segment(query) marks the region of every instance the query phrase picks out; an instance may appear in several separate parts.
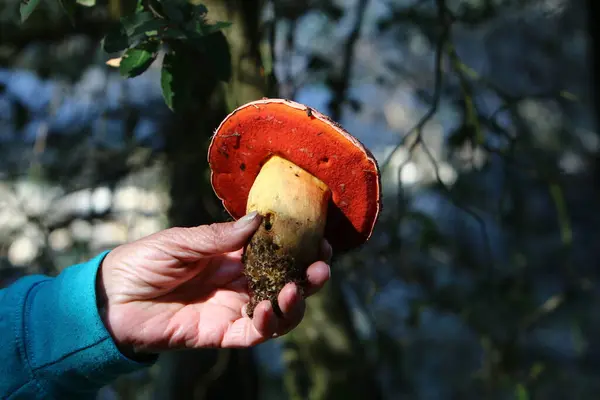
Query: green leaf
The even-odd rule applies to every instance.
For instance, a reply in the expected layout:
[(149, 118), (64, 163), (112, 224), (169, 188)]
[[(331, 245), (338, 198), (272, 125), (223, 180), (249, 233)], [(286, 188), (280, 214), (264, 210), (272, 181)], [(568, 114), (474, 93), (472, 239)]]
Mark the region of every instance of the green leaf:
[(523, 384), (519, 383), (516, 388), (516, 399), (519, 400), (529, 400), (529, 396), (528, 392), (526, 388)]
[(154, 15), (150, 12), (144, 11), (142, 12), (138, 12), (121, 18), (120, 22), (127, 36), (131, 36), (138, 32), (140, 27), (144, 24), (149, 22), (155, 19)]
[(173, 75), (176, 62), (177, 64), (177, 56), (175, 52), (171, 51), (164, 56), (161, 72), (161, 86), (164, 100), (167, 106), (172, 110), (174, 109), (175, 86), (174, 83), (175, 83)]
[(232, 24), (231, 22), (223, 21), (219, 21), (215, 23), (214, 24), (205, 26), (204, 29), (205, 33), (208, 34), (214, 33), (223, 29), (230, 27)]
[(537, 379), (542, 373), (545, 369), (545, 368), (544, 364), (540, 362), (536, 362), (531, 368), (530, 374), (529, 375), (531, 379)]
[(184, 31), (181, 30), (176, 28), (168, 28), (162, 32), (161, 35), (162, 38), (167, 38), (177, 40), (183, 40), (188, 38)]
[(74, 24), (75, 20), (76, 0), (59, 0), (60, 5), (63, 10), (67, 15), (71, 23)]
[(568, 248), (572, 247), (573, 233), (571, 226), (571, 221), (563, 190), (561, 186), (555, 183), (550, 183), (550, 192), (556, 209), (563, 246)]
[(76, 3), (86, 7), (92, 7), (96, 5), (96, 0), (76, 0)]
[(21, 21), (22, 23), (26, 21), (39, 4), (41, 0), (21, 0), (20, 5), (20, 11)]
[(110, 31), (105, 37), (102, 42), (103, 50), (109, 53), (118, 52), (130, 47), (135, 46), (149, 37), (156, 36), (168, 26), (166, 21), (157, 19), (149, 12), (140, 12), (122, 18), (119, 26)]
[(121, 60), (120, 67), (119, 67), (121, 75), (130, 78), (137, 76), (146, 71), (156, 58), (158, 53), (158, 42), (145, 42), (135, 47), (128, 49)]
[(192, 94), (196, 88), (196, 85), (203, 80), (197, 73), (198, 65), (193, 62), (194, 53), (192, 53), (193, 49), (183, 45), (177, 45), (172, 47), (170, 51), (164, 57), (161, 73), (161, 84), (163, 96), (166, 104), (171, 110), (176, 111), (184, 108), (191, 104), (193, 98)]
[(579, 101), (579, 100), (578, 96), (573, 93), (566, 90), (562, 90), (561, 92), (560, 90), (560, 96), (565, 99), (571, 101)]
[(194, 37), (198, 39), (205, 36), (218, 32), (232, 24), (228, 22), (220, 21), (212, 25), (206, 24), (206, 22), (202, 20), (193, 20), (183, 24), (186, 31), (190, 32), (190, 36)]
[(187, 22), (183, 25), (183, 29), (187, 32), (188, 32), (190, 37), (198, 39), (206, 35), (204, 28), (204, 25), (202, 21), (196, 21), (192, 20)]
[(140, 35), (151, 36), (155, 36), (166, 29), (168, 26), (168, 22), (160, 19), (154, 19), (149, 21), (144, 22), (134, 29), (134, 31), (131, 37), (134, 38)]

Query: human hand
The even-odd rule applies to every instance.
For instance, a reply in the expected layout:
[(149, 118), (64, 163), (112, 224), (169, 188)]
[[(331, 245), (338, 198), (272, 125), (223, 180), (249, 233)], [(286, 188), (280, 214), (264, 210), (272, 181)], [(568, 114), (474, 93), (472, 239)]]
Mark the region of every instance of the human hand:
[[(242, 310), (250, 299), (241, 261), (242, 248), (259, 226), (262, 218), (253, 213), (233, 223), (224, 223), (188, 228), (171, 228), (116, 248), (107, 254), (98, 272), (97, 283), (98, 300), (105, 306), (104, 322), (119, 348), (126, 352), (151, 353), (172, 349), (215, 347), (243, 347), (252, 346), (288, 332), (299, 324), (304, 315), (305, 303), (295, 284), (291, 283), (285, 286), (278, 296), (278, 301), (283, 317), (277, 317), (269, 301), (263, 301), (256, 307), (253, 319), (248, 318)], [(305, 296), (311, 295), (322, 287), (330, 276), (329, 265), (319, 260), (308, 268)], [(323, 261), (331, 258), (331, 247), (324, 241), (321, 252)]]

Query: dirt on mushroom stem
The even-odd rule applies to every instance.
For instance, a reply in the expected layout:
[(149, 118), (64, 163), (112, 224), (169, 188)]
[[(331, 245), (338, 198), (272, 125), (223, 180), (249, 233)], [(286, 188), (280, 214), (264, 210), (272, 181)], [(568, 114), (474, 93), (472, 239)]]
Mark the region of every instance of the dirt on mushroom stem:
[(286, 284), (293, 282), (297, 284), (302, 294), (306, 279), (306, 268), (319, 259), (321, 242), (323, 238), (331, 192), (323, 182), (298, 166), (278, 156), (274, 156), (265, 163), (257, 177), (250, 191), (247, 206), (247, 212), (258, 211), (263, 217), (262, 224), (246, 245), (242, 260), (249, 287), (251, 298), (246, 310), (248, 316), (252, 318), (256, 306), (263, 300), (269, 300), (277, 314), (282, 315), (276, 298)]
[(281, 317), (282, 313), (277, 303), (277, 295), (286, 284), (290, 282), (296, 283), (302, 294), (305, 281), (306, 266), (302, 267), (288, 250), (281, 248), (275, 244), (263, 225), (254, 235), (247, 246), (243, 256), (244, 270), (248, 283), (251, 296), (247, 309), (248, 316), (252, 318), (255, 307), (263, 300), (270, 300), (276, 315)]

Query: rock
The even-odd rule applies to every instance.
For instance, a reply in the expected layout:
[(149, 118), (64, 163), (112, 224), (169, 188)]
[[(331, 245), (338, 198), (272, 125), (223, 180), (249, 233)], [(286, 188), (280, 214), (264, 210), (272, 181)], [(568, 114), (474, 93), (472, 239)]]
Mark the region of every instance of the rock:
[(90, 249), (96, 249), (107, 248), (122, 244), (130, 240), (127, 227), (122, 223), (114, 221), (109, 221), (105, 222), (99, 222), (93, 225), (89, 242)]
[(87, 221), (81, 219), (77, 219), (72, 221), (69, 227), (73, 239), (79, 242), (88, 242), (92, 237), (92, 225)]
[(27, 215), (39, 217), (47, 214), (53, 201), (63, 193), (63, 190), (58, 187), (43, 183), (32, 181), (28, 179), (20, 179), (15, 182), (15, 195), (20, 207)]
[(139, 205), (139, 200), (142, 195), (142, 190), (134, 186), (125, 186), (120, 188), (115, 191), (113, 207), (116, 212), (132, 211), (137, 209)]
[(91, 196), (91, 203), (93, 212), (97, 214), (102, 214), (108, 211), (112, 204), (112, 191), (107, 187), (97, 187), (93, 192)]
[(15, 194), (7, 184), (0, 182), (0, 241), (9, 241), (15, 231), (27, 223), (27, 216), (18, 206), (18, 202)]
[(21, 236), (14, 240), (11, 244), (8, 250), (8, 258), (11, 264), (18, 266), (25, 266), (33, 262), (40, 252), (41, 249), (38, 243), (32, 238), (25, 236)]
[(48, 238), (48, 241), (51, 249), (58, 252), (65, 251), (73, 245), (73, 238), (69, 229), (65, 228), (61, 228), (51, 232)]
[(88, 189), (84, 189), (73, 192), (58, 199), (52, 204), (51, 209), (47, 217), (48, 224), (53, 225), (59, 225), (73, 218), (80, 218), (89, 216), (94, 206), (92, 195), (93, 193), (92, 189)]
[(166, 225), (157, 218), (145, 217), (136, 217), (131, 224), (131, 229), (129, 233), (129, 240), (133, 241), (152, 234), (166, 228)]

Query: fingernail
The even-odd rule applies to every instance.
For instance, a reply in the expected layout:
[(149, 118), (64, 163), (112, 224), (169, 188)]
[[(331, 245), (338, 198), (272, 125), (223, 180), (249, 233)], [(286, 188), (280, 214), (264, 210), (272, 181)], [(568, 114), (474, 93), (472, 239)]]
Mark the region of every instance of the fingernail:
[(242, 229), (246, 227), (252, 223), (256, 219), (258, 215), (258, 211), (252, 211), (252, 212), (246, 215), (238, 220), (234, 223), (234, 227), (237, 229)]

